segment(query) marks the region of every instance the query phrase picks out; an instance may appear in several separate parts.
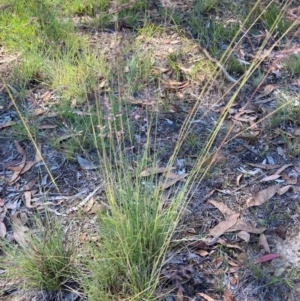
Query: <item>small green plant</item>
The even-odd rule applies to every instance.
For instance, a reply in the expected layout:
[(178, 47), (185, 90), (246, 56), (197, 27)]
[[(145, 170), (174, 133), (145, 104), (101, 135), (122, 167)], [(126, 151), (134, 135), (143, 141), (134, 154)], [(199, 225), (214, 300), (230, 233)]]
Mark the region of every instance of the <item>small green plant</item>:
[(215, 10), (219, 2), (219, 0), (205, 0), (201, 1), (194, 1), (193, 8), (194, 9), (204, 14), (208, 13), (213, 10)]
[(274, 25), (275, 26), (275, 30), (279, 32), (281, 34), (285, 32), (289, 27), (291, 25), (289, 21), (285, 20), (283, 16), (283, 11), (279, 4), (274, 1), (271, 2), (263, 11), (263, 13), (260, 18), (261, 20), (269, 31), (273, 30)]
[(231, 56), (227, 61), (226, 63), (227, 69), (230, 72), (237, 74), (244, 74), (246, 70), (246, 66), (244, 65), (235, 58)]
[(44, 219), (40, 217), (35, 217), (31, 222), (35, 225), (35, 229), (27, 233), (21, 233), (25, 228), (19, 221), (12, 223), (15, 233), (19, 233), (17, 240), (19, 245), (13, 245), (12, 243), (1, 241), (1, 246), (4, 254), (1, 258), (1, 264), (5, 271), (5, 278), (20, 282), (22, 287), (26, 289), (38, 289), (50, 291), (59, 291), (67, 288), (69, 283), (71, 283), (76, 275), (75, 263), (76, 251), (75, 245), (71, 239), (67, 237), (59, 221), (52, 217), (50, 222), (50, 216), (46, 216)]
[(300, 55), (298, 54), (291, 54), (285, 61), (285, 65), (287, 69), (293, 77), (300, 74)]

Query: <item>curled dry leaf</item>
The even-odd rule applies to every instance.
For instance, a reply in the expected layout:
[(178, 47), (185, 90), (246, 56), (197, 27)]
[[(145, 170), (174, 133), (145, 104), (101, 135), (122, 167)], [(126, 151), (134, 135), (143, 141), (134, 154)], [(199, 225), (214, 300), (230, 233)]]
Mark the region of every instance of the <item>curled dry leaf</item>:
[(259, 244), (263, 246), (264, 250), (268, 253), (271, 253), (269, 245), (267, 241), (267, 238), (266, 237), (263, 233), (260, 235)]
[(208, 253), (210, 252), (208, 252), (204, 250), (199, 250), (192, 252), (194, 253), (201, 256), (201, 257), (205, 257), (210, 254)]
[(212, 236), (217, 237), (221, 236), (224, 233), (230, 228), (234, 225), (235, 225), (239, 216), (239, 213), (235, 213), (235, 214), (227, 216), (226, 220), (221, 222), (216, 226), (212, 229), (209, 230), (209, 232)]
[(248, 232), (244, 231), (241, 231), (237, 233), (237, 236), (244, 240), (245, 242), (249, 242), (250, 240), (250, 234)]
[(243, 175), (244, 174), (241, 174), (237, 176), (236, 180), (236, 184), (239, 188), (240, 184), (240, 181)]

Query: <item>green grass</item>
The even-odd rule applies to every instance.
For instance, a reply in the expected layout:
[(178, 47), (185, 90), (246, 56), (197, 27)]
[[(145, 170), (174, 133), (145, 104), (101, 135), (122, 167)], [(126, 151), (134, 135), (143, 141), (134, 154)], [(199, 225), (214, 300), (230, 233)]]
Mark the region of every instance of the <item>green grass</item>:
[[(209, 43), (208, 48), (211, 55), (223, 61), (228, 57), (225, 67), (242, 77), (234, 90), (230, 85), (226, 93), (232, 92), (225, 108), (205, 141), (201, 143), (192, 132), (191, 120), (195, 119), (202, 105), (201, 101), (214, 79), (223, 85), (215, 65), (207, 59), (203, 62), (199, 53), (195, 54), (196, 60), (189, 74), (182, 71), (182, 63), (194, 55), (192, 51), (198, 47), (197, 43), (188, 41), (178, 24), (171, 28), (183, 42), (182, 48), (161, 58), (161, 62), (171, 67), (167, 74), (178, 80), (188, 80), (196, 86), (199, 73), (206, 72), (209, 79), (201, 88), (180, 130), (174, 147), (163, 164), (172, 167), (184, 147), (195, 150), (198, 155), (186, 181), (179, 184), (170, 202), (166, 203), (163, 197), (162, 183), (166, 182), (167, 177), (156, 176), (154, 171), (149, 177), (141, 177), (140, 173), (150, 166), (154, 170), (161, 160), (163, 150), (153, 151), (153, 146), (157, 141), (154, 132), (159, 125), (158, 115), (161, 108), (167, 108), (177, 91), (166, 91), (162, 97), (160, 75), (154, 75), (152, 70), (157, 62), (153, 49), (156, 38), (162, 38), (171, 29), (147, 23), (145, 2), (139, 2), (119, 12), (117, 18), (128, 26), (137, 27), (146, 24), (128, 37), (115, 31), (111, 36), (109, 48), (99, 40), (91, 44), (87, 33), (79, 32), (71, 18), (88, 16), (94, 18), (89, 22), (82, 21), (82, 25), (97, 28), (112, 25), (108, 11), (109, 1), (42, 1), (30, 0), (26, 2), (14, 0), (12, 7), (0, 13), (0, 26), (1, 42), (8, 51), (19, 53), (21, 57), (9, 81), (15, 92), (10, 97), (15, 107), (19, 108), (19, 99), (25, 103), (27, 91), (39, 84), (48, 90), (55, 91), (58, 100), (50, 108), (57, 113), (57, 137), (43, 136), (32, 122), (30, 112), (18, 111), (23, 117), (21, 125), (14, 126), (13, 130), (20, 136), (27, 136), (35, 142), (43, 138), (62, 151), (71, 159), (79, 152), (89, 158), (91, 152), (97, 153), (100, 166), (99, 177), (104, 186), (106, 209), (96, 215), (93, 226), (96, 230), (96, 239), (79, 248), (74, 241), (67, 236), (58, 220), (52, 221), (47, 217), (43, 225), (36, 219), (31, 225), (36, 232), (30, 230), (22, 244), (1, 243), (6, 256), (1, 258), (7, 279), (17, 279), (23, 288), (34, 288), (54, 291), (64, 289), (75, 279), (88, 300), (154, 300), (164, 257), (169, 247), (185, 208), (191, 200), (195, 187), (209, 175), (211, 164), (205, 164), (205, 158), (216, 153), (223, 144), (214, 147), (214, 142), (230, 107), (245, 84), (250, 81), (258, 70), (260, 62), (255, 60), (245, 69), (230, 53), (241, 34), (241, 27), (238, 22), (224, 24), (224, 20), (215, 17), (224, 7), (221, 1), (208, 0), (196, 2), (192, 9), (188, 21), (180, 11), (173, 11), (179, 19), (169, 17), (174, 21), (188, 22), (200, 45)], [(287, 25), (277, 18), (273, 20), (270, 12), (280, 14), (276, 6), (269, 6), (269, 10), (256, 17), (273, 33), (278, 29), (283, 33)], [(151, 95), (151, 100), (158, 102), (140, 112), (141, 105), (130, 104), (129, 97), (136, 95)], [(135, 144), (135, 133), (144, 139), (139, 145)], [(61, 141), (60, 136), (71, 134), (68, 139)], [(228, 46), (226, 54), (221, 50), (224, 45)], [(214, 14), (212, 20), (207, 19), (208, 14)], [(222, 96), (218, 104), (225, 100)], [(265, 45), (270, 37), (266, 36)], [(262, 83), (263, 76), (257, 85)], [(142, 129), (143, 123), (148, 125)]]
[(298, 54), (291, 54), (285, 61), (285, 66), (292, 76), (296, 76), (300, 74), (300, 55)]
[(31, 221), (31, 225), (33, 229), (26, 231), (26, 228), (19, 219), (15, 218), (12, 224), (17, 239), (18, 245), (13, 245), (7, 242), (1, 241), (1, 248), (5, 255), (1, 257), (1, 266), (6, 269), (5, 277), (8, 279), (16, 279), (23, 289), (35, 289), (51, 291), (57, 291), (65, 289), (75, 280), (77, 271), (75, 265), (77, 253), (76, 247), (74, 241), (71, 237), (67, 237), (66, 233), (67, 229), (63, 229), (63, 225), (53, 217), (47, 215), (44, 218), (40, 216), (34, 217)]

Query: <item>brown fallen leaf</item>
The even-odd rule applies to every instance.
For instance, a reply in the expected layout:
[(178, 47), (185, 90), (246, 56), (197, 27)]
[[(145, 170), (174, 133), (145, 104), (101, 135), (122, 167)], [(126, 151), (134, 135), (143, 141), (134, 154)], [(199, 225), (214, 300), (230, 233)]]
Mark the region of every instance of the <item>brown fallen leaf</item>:
[(251, 166), (256, 167), (263, 169), (270, 170), (275, 169), (280, 167), (280, 165), (274, 165), (266, 164), (262, 164), (246, 163)]
[(229, 232), (244, 231), (255, 234), (259, 234), (263, 233), (266, 229), (267, 228), (257, 228), (250, 226), (243, 221), (242, 220), (238, 220), (236, 224), (226, 231)]
[(244, 251), (243, 248), (237, 245), (229, 244), (226, 242), (225, 241), (225, 240), (219, 238), (217, 241), (218, 243), (228, 248), (234, 249), (238, 249), (242, 251)]
[(228, 271), (228, 273), (235, 273), (241, 269), (241, 266), (237, 266), (235, 267), (230, 267)]
[(284, 174), (286, 173), (282, 174), (282, 179), (284, 180), (285, 184), (292, 185), (296, 185), (297, 183), (297, 177), (295, 176), (290, 177), (286, 174)]
[(270, 199), (275, 195), (279, 188), (279, 186), (277, 185), (273, 185), (259, 192), (253, 197), (249, 198), (246, 202), (247, 207), (257, 206), (261, 205)]
[(262, 182), (273, 181), (281, 177), (281, 175), (273, 174), (275, 175), (272, 175), (265, 177), (259, 181)]
[(206, 242), (200, 240), (198, 241), (193, 241), (187, 244), (186, 246), (194, 249), (199, 249), (208, 250), (209, 248), (209, 247), (206, 243)]
[(84, 208), (83, 206), (83, 211), (88, 212), (91, 210), (94, 205), (95, 201), (95, 199), (96, 198), (92, 197), (91, 198), (88, 202)]
[(283, 165), (280, 169), (277, 170), (275, 174), (280, 175), (278, 174), (282, 174), (280, 173), (285, 170), (287, 168), (291, 166), (293, 166), (293, 164), (287, 164)]
[(240, 264), (230, 259), (227, 259), (227, 262), (230, 266), (235, 267), (239, 267), (240, 265)]
[(178, 177), (160, 184), (159, 187), (159, 189), (164, 190), (172, 186), (179, 181), (185, 178), (189, 174), (182, 174), (184, 175), (179, 175)]
[(39, 179), (38, 175), (37, 177), (32, 180), (27, 184), (23, 186), (24, 194), (25, 202), (25, 206), (28, 208), (33, 208), (36, 206), (32, 206), (31, 203), (32, 196), (33, 192), (31, 189)]
[(200, 255), (201, 257), (205, 257), (210, 254), (208, 253), (210, 252), (208, 252), (204, 250), (197, 250), (192, 253), (194, 253)]
[(235, 299), (232, 294), (228, 289), (225, 289), (224, 292), (223, 298), (224, 296), (224, 301), (235, 301)]
[(188, 81), (182, 82), (180, 82), (172, 80), (168, 80), (166, 81), (162, 81), (162, 82), (167, 88), (168, 89), (177, 89), (175, 90), (179, 89), (183, 89), (189, 86), (189, 82)]
[(176, 299), (176, 301), (183, 301), (183, 292), (181, 288), (179, 288), (177, 292)]
[(282, 187), (279, 189), (278, 189), (277, 193), (278, 195), (282, 195), (286, 193), (292, 186), (291, 185), (287, 185), (287, 186)]
[(237, 233), (237, 236), (244, 240), (245, 242), (249, 242), (250, 240), (250, 234), (248, 232), (244, 231), (241, 231)]
[(207, 295), (203, 293), (197, 293), (197, 295), (201, 297), (207, 301), (214, 301), (216, 300)]
[(14, 140), (14, 143), (19, 153), (24, 157), (28, 156), (27, 155), (25, 151), (18, 141), (16, 140)]
[(174, 170), (174, 168), (166, 167), (149, 167), (142, 171), (140, 175), (141, 177), (145, 177), (155, 174), (170, 172), (172, 170)]
[(217, 237), (221, 236), (224, 233), (230, 228), (234, 225), (235, 225), (240, 214), (239, 213), (235, 213), (226, 217), (226, 220), (221, 222), (216, 226), (213, 228), (209, 230), (209, 232), (212, 236)]
[(247, 253), (241, 253), (237, 255), (236, 258), (236, 259), (239, 263), (244, 264), (248, 257)]
[(214, 206), (223, 214), (225, 218), (228, 216), (236, 214), (236, 212), (235, 212), (229, 208), (224, 204), (216, 201), (214, 200), (208, 200), (208, 202), (212, 204)]
[(237, 176), (236, 181), (236, 186), (240, 187), (238, 186), (240, 186), (240, 181), (243, 175), (244, 174), (241, 174)]
[(271, 253), (269, 245), (267, 241), (267, 240), (266, 236), (262, 233), (260, 236), (259, 243), (262, 247), (263, 245), (264, 250), (268, 253)]
[(18, 217), (18, 213), (17, 213), (12, 216), (12, 222), (13, 234), (12, 236), (15, 241), (21, 246), (23, 247), (27, 247), (28, 245), (28, 237), (26, 233), (29, 229), (23, 225), (21, 220)]

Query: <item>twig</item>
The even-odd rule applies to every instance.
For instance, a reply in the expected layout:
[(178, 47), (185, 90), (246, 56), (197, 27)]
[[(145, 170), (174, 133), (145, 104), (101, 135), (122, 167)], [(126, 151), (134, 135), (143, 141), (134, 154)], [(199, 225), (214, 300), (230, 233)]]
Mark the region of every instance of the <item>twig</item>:
[(67, 211), (66, 213), (68, 214), (73, 211), (77, 211), (79, 207), (83, 207), (95, 194), (99, 189), (103, 189), (103, 185), (102, 184), (100, 185), (93, 190), (95, 191), (93, 191), (81, 202), (76, 206), (73, 207), (68, 210)]
[(202, 48), (203, 53), (205, 54), (207, 58), (215, 63), (222, 71), (225, 76), (229, 81), (233, 83), (237, 83), (238, 80), (237, 80), (229, 75), (229, 74), (226, 70), (224, 66), (216, 59), (210, 56), (210, 55), (206, 49)]

